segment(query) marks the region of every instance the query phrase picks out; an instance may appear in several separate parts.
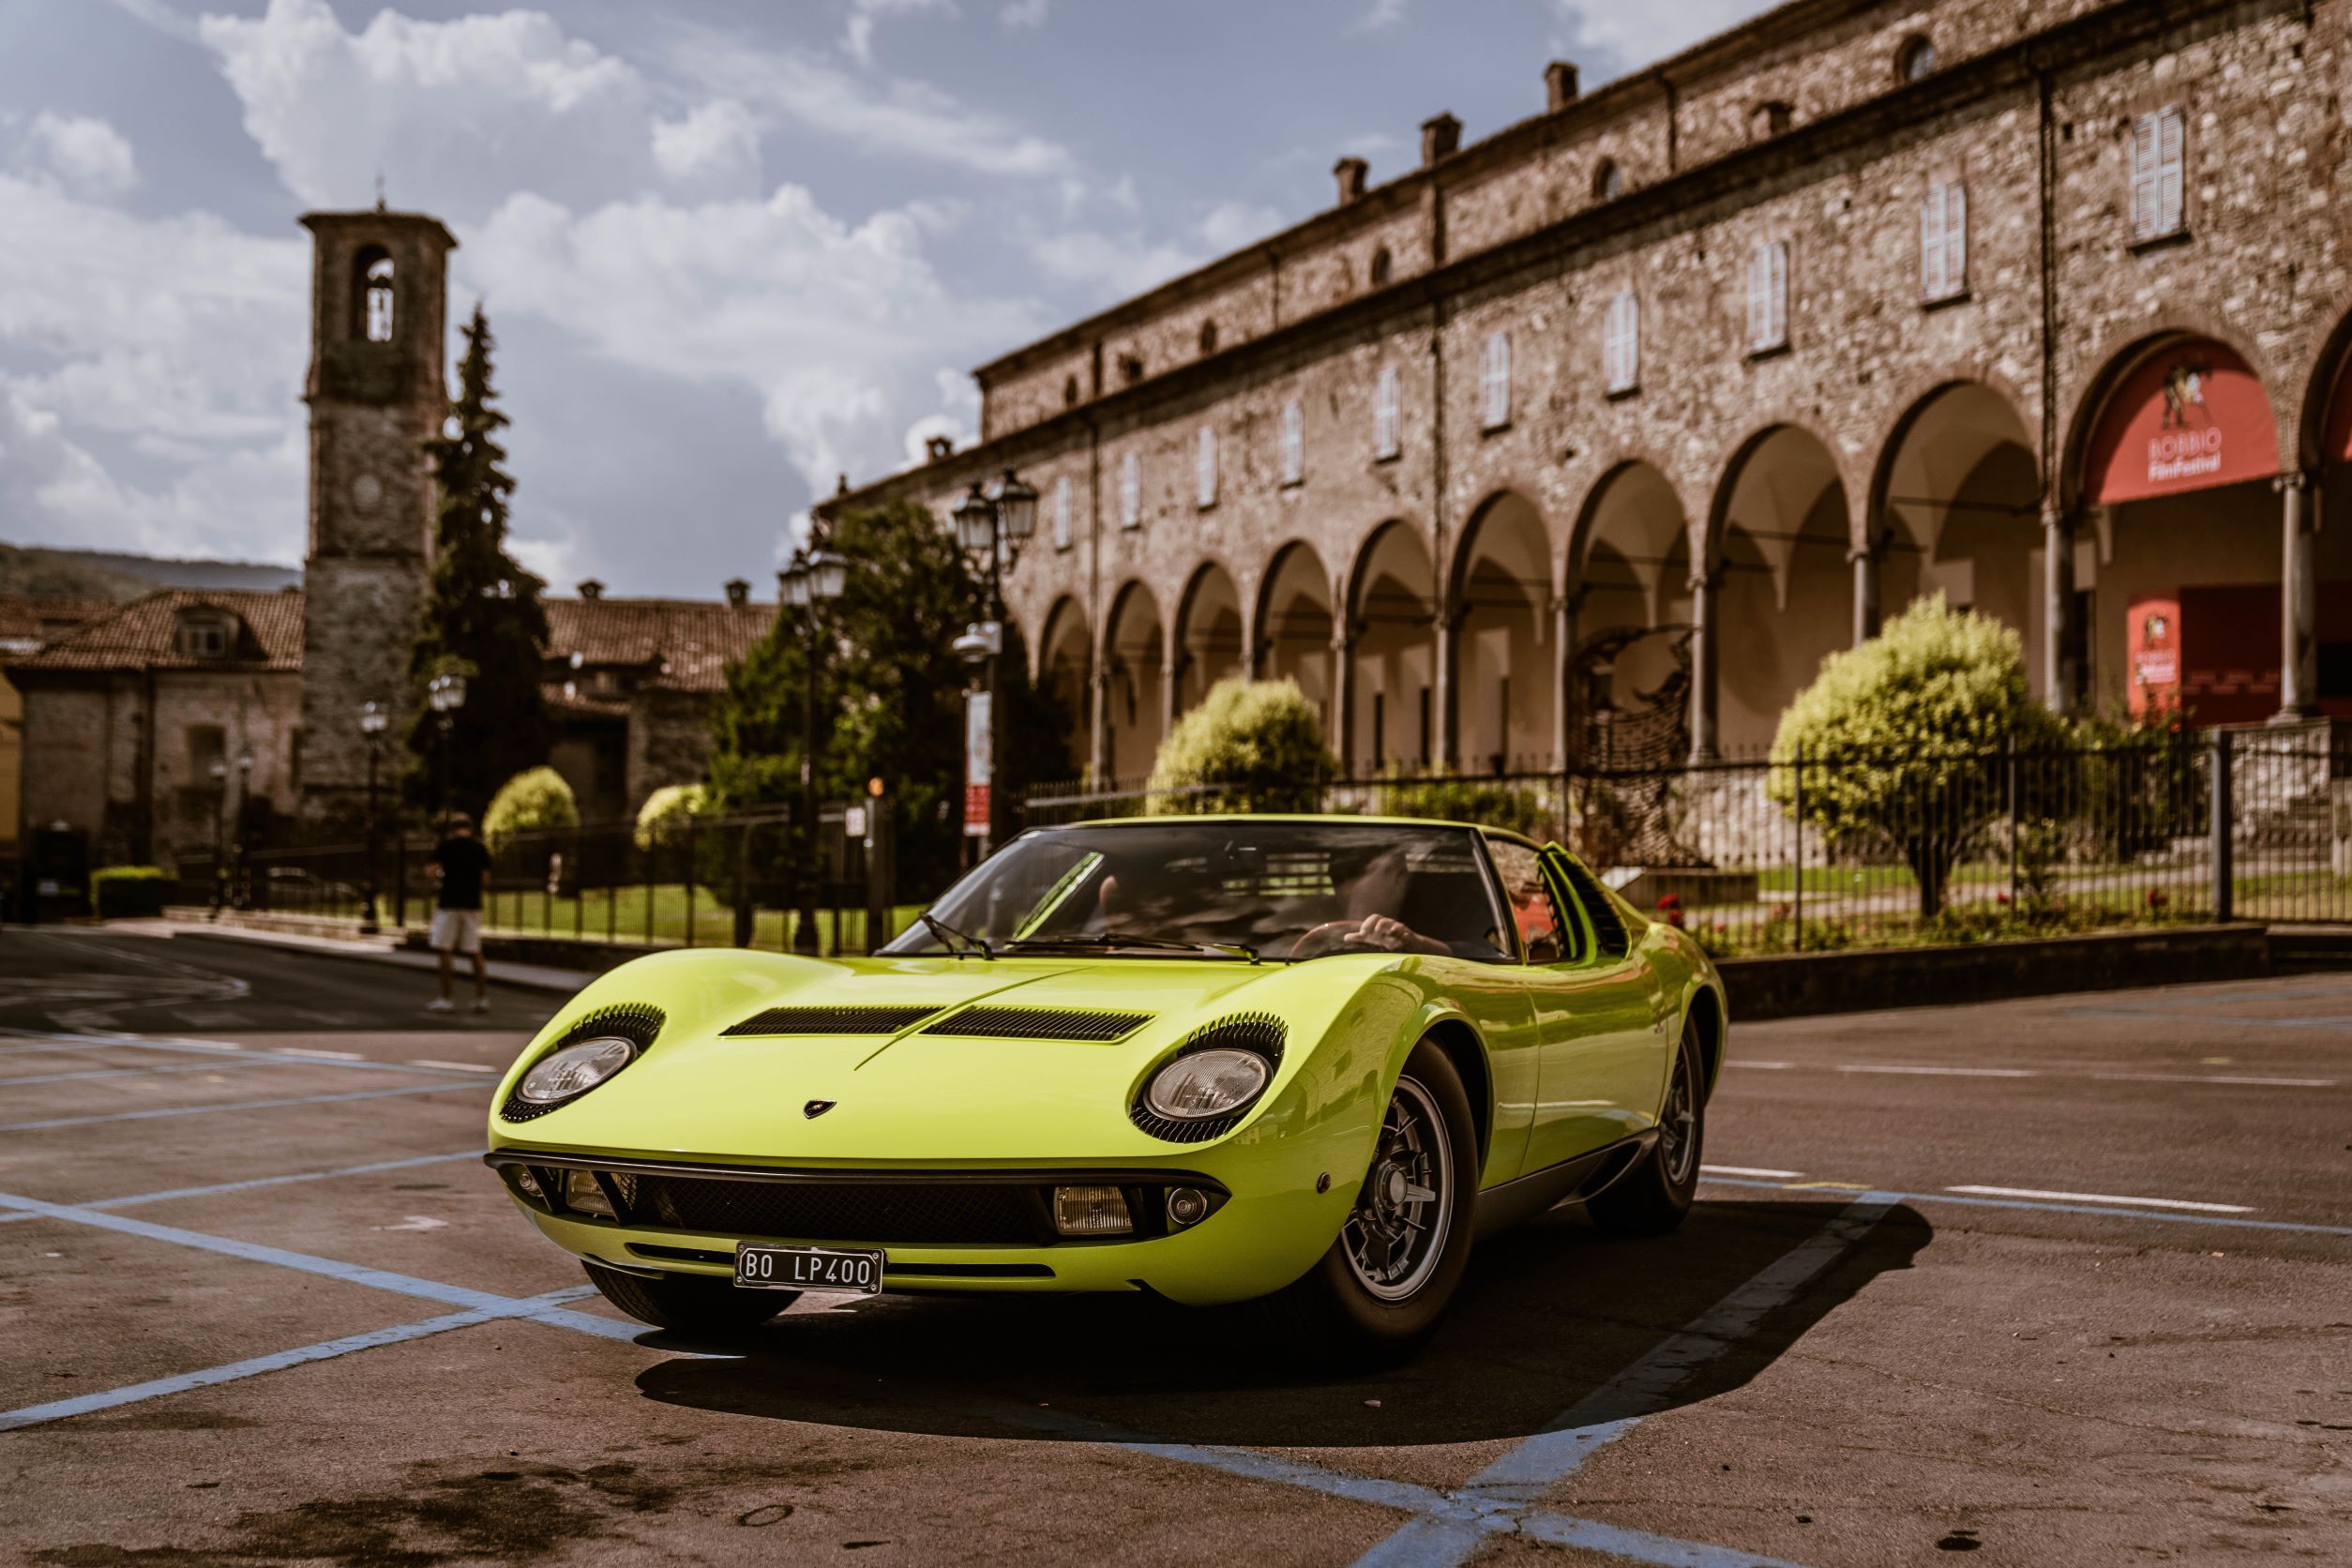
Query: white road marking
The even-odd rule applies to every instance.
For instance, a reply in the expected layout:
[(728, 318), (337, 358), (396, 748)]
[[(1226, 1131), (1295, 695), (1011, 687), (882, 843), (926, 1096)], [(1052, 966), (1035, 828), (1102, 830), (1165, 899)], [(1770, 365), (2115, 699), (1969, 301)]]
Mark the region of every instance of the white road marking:
[(434, 1059), (415, 1059), (414, 1065), (488, 1074), (500, 1073), (502, 1069), (494, 1065)]
[(1994, 1197), (2116, 1204), (2219, 1214), (2248, 1214), (2255, 1211), (2247, 1206), (2184, 1200), (1984, 1185), (1957, 1185), (1943, 1189), (1951, 1193)]
[(1794, 1064), (1784, 1061), (1767, 1061), (1748, 1059), (1731, 1059), (1725, 1064), (1729, 1066), (1749, 1067), (1767, 1069), (1787, 1069)]
[(1844, 1073), (1975, 1077), (2022, 1078), (2041, 1076), (2037, 1070), (2004, 1068), (1886, 1064), (1840, 1064), (1834, 1069)]
[(1701, 1164), (1701, 1172), (1723, 1175), (1772, 1178), (1796, 1178), (1805, 1173), (1800, 1171), (1762, 1168), (1751, 1168)]
[(279, 1048), (274, 1054), (339, 1061), (360, 1061), (368, 1059), (358, 1053), (296, 1048)]
[(2095, 1078), (2110, 1080), (2202, 1083), (2291, 1087), (2334, 1087), (2337, 1080), (2330, 1078), (2280, 1078), (2220, 1075), (2180, 1075), (2155, 1073), (2102, 1072), (2091, 1075)]
[(413, 1214), (404, 1216), (402, 1223), (372, 1227), (375, 1231), (428, 1231), (448, 1227), (447, 1221), (429, 1216)]

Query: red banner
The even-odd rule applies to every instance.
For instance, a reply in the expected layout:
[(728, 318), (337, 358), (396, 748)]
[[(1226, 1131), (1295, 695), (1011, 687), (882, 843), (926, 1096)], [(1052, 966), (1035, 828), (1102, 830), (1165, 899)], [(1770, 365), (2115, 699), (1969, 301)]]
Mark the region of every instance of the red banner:
[(2192, 339), (2164, 346), (2126, 376), (2111, 399), (2088, 451), (2086, 495), (2093, 504), (2110, 505), (2218, 487), (2277, 474), (2277, 434), (2270, 406), (2258, 378), (2233, 351), (2209, 339)]

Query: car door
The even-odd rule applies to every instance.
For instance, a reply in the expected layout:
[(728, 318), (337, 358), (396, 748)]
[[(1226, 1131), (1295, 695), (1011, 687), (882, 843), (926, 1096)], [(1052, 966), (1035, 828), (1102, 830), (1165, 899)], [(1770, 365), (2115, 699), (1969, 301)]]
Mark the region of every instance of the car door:
[[(1555, 847), (1512, 858), (1532, 880), (1524, 908), (1539, 888), (1557, 926), (1557, 940), (1547, 947), (1530, 942), (1527, 976), (1539, 1040), (1538, 1101), (1525, 1168), (1530, 1171), (1608, 1145), (1647, 1128), (1654, 1120), (1663, 1071), (1662, 1039), (1647, 966), (1624, 924), (1586, 871)], [(1514, 885), (1515, 902), (1524, 895)]]

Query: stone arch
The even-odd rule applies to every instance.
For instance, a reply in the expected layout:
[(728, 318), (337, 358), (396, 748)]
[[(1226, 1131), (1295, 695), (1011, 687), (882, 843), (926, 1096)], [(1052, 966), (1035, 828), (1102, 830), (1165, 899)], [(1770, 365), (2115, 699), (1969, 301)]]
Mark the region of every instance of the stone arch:
[(2283, 688), (2291, 675), (2292, 690), (2283, 690), (2282, 711), (2299, 717), (2319, 712), (2334, 718), (2352, 718), (2352, 299), (2348, 299), (2321, 344), (2303, 384), (2294, 420), (2298, 434), (2298, 482), (2308, 481), (2294, 534), (2281, 533), (2284, 557), (2281, 601)]
[(1092, 756), (1092, 702), (1093, 644), (1083, 607), (1076, 596), (1064, 593), (1054, 601), (1042, 623), (1043, 630), (1033, 645), (1036, 690), (1061, 716), (1062, 731), (1072, 757), (1082, 761)]
[(1331, 578), (1318, 551), (1304, 540), (1292, 540), (1276, 549), (1259, 587), (1256, 605), (1255, 673), (1270, 679), (1291, 679), (1322, 712), (1326, 737), (1335, 736), (1332, 706), (1336, 689), (1333, 639), (1334, 628)]
[(1154, 761), (1167, 723), (1166, 641), (1159, 607), (1149, 584), (1133, 579), (1119, 588), (1105, 622), (1099, 664), (1107, 683), (1103, 719), (1108, 744), (1097, 743), (1114, 777), (1124, 778), (1148, 774)]
[[(1715, 489), (1703, 550), (1703, 597), (1697, 617), (1714, 646), (1703, 649), (1695, 673), (1699, 707), (1695, 711), (1694, 744), (1699, 748), (1759, 749), (1773, 739), (1782, 709), (1817, 674), (1822, 658), (1848, 644), (1851, 622), (1852, 490), (1835, 449), (1810, 425), (1781, 421), (1761, 428), (1741, 444)], [(1726, 648), (1737, 652), (1727, 662), (1719, 656)]]
[(1180, 599), (1173, 626), (1173, 674), (1176, 685), (1175, 712), (1180, 714), (1198, 704), (1217, 681), (1244, 672), (1243, 602), (1233, 575), (1221, 560), (1213, 558), (1200, 563), (1190, 575)]
[[(2192, 305), (2179, 305), (2107, 335), (2088, 361), (2100, 367), (2085, 383), (2069, 410), (2052, 473), (2058, 500), (2071, 515), (2088, 504), (2082, 489), (2089, 445), (2104, 412), (2123, 381), (2151, 356), (2187, 339), (2211, 339), (2245, 364), (2266, 389), (2295, 384), (2259, 346), (2240, 339), (2224, 315)], [(2278, 416), (2272, 400), (2280, 465), (2284, 467), (2296, 451), (2293, 425)]]
[(397, 328), (397, 268), (391, 254), (384, 246), (371, 244), (360, 247), (353, 256), (351, 336), (359, 341), (390, 342)]
[(1570, 759), (1603, 765), (1666, 765), (1682, 762), (1688, 750), (1687, 716), (1692, 622), (1690, 527), (1687, 510), (1665, 465), (1653, 457), (1625, 455), (1607, 467), (1584, 499), (1568, 545), (1566, 563), (1564, 749)]
[(2033, 453), (2034, 437), (2013, 400), (1985, 381), (1953, 378), (1927, 389), (1901, 412), (1877, 457), (1856, 563), (1856, 641), (1876, 633), (1880, 615), (1897, 613), (1915, 597), (1941, 592), (1952, 604), (1982, 611), (2018, 630), (2033, 669), (2043, 637), (2041, 512), (2044, 484)]
[(1393, 764), (1425, 765), (1438, 756), (1437, 667), (1438, 587), (1430, 550), (1419, 528), (1402, 520), (1391, 519), (1366, 535), (1350, 568), (1348, 598), (1349, 708), (1342, 715), (1349, 749), (1341, 759), (1347, 766), (1375, 771)]
[(1557, 740), (1554, 714), (1559, 695), (1559, 649), (1551, 624), (1552, 549), (1547, 524), (1538, 506), (1522, 491), (1505, 489), (1491, 495), (1474, 510), (1461, 534), (1448, 574), (1447, 611), (1454, 622), (1452, 698), (1456, 756), (1463, 770), (1500, 772), (1545, 765)]

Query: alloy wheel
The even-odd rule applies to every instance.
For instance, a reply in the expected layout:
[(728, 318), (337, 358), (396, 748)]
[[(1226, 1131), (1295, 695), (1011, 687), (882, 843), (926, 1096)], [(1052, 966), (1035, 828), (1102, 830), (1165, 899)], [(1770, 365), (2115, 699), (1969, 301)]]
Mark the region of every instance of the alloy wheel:
[(1342, 1234), (1349, 1262), (1359, 1282), (1375, 1297), (1391, 1303), (1408, 1300), (1426, 1282), (1441, 1255), (1451, 1223), (1451, 1194), (1454, 1176), (1452, 1145), (1434, 1094), (1415, 1078), (1401, 1076), (1384, 1117), (1372, 1164)]

